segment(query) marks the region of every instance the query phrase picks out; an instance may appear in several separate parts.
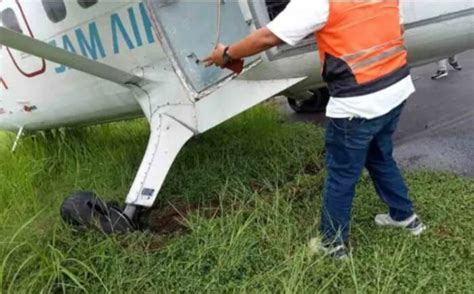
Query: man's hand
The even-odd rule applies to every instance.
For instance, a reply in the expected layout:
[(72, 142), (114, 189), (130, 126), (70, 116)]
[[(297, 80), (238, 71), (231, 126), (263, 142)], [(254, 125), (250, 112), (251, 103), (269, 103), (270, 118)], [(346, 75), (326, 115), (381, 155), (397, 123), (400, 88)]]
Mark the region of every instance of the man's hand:
[[(229, 46), (228, 54), (234, 61), (249, 57), (264, 51), (277, 45), (283, 42), (266, 27), (263, 27), (253, 32), (248, 36), (238, 42), (233, 44)], [(223, 55), (226, 46), (222, 44), (218, 44), (213, 51), (211, 55), (201, 61), (207, 66), (215, 65), (222, 67), (225, 65), (225, 61)]]
[(203, 63), (204, 61), (205, 66), (208, 67), (213, 65), (220, 66), (221, 68), (225, 65), (225, 61), (223, 57), (224, 51), (226, 47), (224, 44), (218, 44), (214, 49), (210, 56), (209, 56), (202, 60)]

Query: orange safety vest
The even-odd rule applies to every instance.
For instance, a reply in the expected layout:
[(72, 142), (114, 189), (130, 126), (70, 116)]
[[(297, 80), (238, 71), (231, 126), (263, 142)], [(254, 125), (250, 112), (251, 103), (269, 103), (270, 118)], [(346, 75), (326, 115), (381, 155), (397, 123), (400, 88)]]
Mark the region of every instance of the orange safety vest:
[(323, 71), (322, 75), (328, 86), (332, 97), (350, 97), (373, 93), (391, 86), (409, 75), (409, 68), (407, 64), (407, 54), (401, 30), (399, 6), (399, 0), (329, 0), (330, 8), (328, 21), (323, 29), (315, 33), (316, 40), (318, 44)]

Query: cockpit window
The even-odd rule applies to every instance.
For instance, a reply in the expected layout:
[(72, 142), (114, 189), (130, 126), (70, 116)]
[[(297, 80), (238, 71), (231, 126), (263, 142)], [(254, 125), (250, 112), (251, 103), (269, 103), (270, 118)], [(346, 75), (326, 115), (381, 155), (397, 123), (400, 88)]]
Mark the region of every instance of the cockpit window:
[(88, 8), (94, 5), (99, 1), (97, 0), (78, 0), (79, 5), (84, 8)]
[(19, 23), (15, 13), (12, 8), (8, 8), (1, 12), (1, 22), (3, 26), (9, 29), (17, 32), (22, 33), (22, 30)]
[(53, 23), (57, 23), (65, 19), (66, 15), (66, 7), (64, 1), (65, 0), (42, 0), (43, 7), (48, 17)]

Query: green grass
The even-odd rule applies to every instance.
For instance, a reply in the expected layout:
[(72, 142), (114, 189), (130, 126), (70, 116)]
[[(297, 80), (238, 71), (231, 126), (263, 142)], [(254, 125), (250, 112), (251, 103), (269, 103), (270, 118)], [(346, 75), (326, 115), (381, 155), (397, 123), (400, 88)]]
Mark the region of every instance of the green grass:
[[(96, 232), (78, 233), (61, 224), (57, 210), (64, 196), (75, 190), (92, 190), (106, 198), (123, 202), (146, 145), (148, 132), (145, 122), (141, 120), (46, 134), (23, 139), (15, 155), (9, 152), (13, 137), (0, 133), (0, 289), (7, 293), (41, 292), (96, 293), (242, 292), (331, 293), (401, 293), (405, 292), (432, 293), (470, 293), (474, 292), (473, 275), (473, 214), (474, 184), (472, 180), (446, 174), (421, 172), (407, 174), (407, 181), (419, 212), (429, 227), (425, 235), (415, 238), (394, 230), (376, 229), (372, 220), (374, 214), (386, 210), (377, 198), (368, 178), (364, 176), (358, 188), (353, 214), (352, 241), (354, 248), (350, 262), (339, 262), (308, 252), (308, 240), (317, 234), (322, 184), (324, 180), (322, 130), (312, 125), (286, 123), (272, 107), (259, 107), (189, 142), (174, 164), (163, 189), (157, 207), (164, 207), (171, 203), (186, 203), (191, 207), (200, 207), (185, 215), (186, 232), (165, 235), (138, 232), (127, 236), (106, 237)], [(203, 208), (213, 206), (214, 218)]]

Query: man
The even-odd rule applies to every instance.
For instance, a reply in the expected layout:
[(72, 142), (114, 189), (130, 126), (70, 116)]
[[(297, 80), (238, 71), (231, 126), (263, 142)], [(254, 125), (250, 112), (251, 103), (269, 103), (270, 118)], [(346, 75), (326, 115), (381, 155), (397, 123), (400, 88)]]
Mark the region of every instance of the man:
[(449, 59), (444, 59), (437, 62), (438, 69), (436, 73), (431, 77), (434, 80), (438, 80), (444, 77), (448, 76), (448, 63), (454, 70), (459, 71), (463, 70), (462, 69), (462, 68), (458, 62), (456, 57), (454, 54), (454, 56), (447, 58)]
[(405, 101), (415, 90), (409, 72), (400, 22), (399, 3), (395, 0), (342, 1), (338, 0), (293, 0), (275, 20), (238, 42), (229, 46), (219, 44), (205, 61), (207, 65), (222, 65), (233, 60), (251, 56), (284, 42), (294, 45), (311, 33), (315, 34), (323, 67), (323, 76), (328, 85), (331, 95), (326, 114), (329, 120), (326, 132), (326, 154), (327, 178), (325, 183), (320, 226), (323, 241), (320, 249), (337, 258), (346, 258), (352, 203), (356, 186), (364, 167), (368, 169), (378, 194), (389, 208), (389, 213), (376, 215), (376, 225), (402, 227), (416, 236), (426, 228), (414, 212), (412, 202), (409, 198), (407, 188), (392, 155), (393, 148), (392, 137)]

